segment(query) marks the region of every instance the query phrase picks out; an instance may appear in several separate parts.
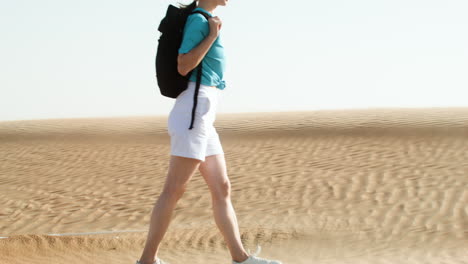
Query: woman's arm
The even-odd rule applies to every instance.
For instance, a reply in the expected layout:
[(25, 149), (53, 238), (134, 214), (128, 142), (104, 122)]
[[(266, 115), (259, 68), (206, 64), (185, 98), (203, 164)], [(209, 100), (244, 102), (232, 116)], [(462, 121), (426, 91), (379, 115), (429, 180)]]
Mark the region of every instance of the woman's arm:
[(196, 67), (202, 60), (208, 52), (208, 51), (219, 35), (222, 24), (222, 20), (216, 16), (212, 17), (208, 20), (209, 24), (209, 32), (208, 36), (201, 41), (198, 45), (186, 53), (182, 53), (178, 55), (178, 72), (183, 76), (185, 76)]
[(187, 53), (178, 55), (178, 72), (183, 76), (185, 76), (198, 65), (205, 56), (217, 37), (215, 34), (210, 33), (205, 39), (201, 41), (199, 45), (194, 48)]

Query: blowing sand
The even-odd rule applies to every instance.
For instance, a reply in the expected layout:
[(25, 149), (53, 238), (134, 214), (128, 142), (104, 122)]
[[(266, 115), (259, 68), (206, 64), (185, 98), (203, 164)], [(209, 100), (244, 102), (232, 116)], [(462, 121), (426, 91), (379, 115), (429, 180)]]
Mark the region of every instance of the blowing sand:
[[(254, 252), (257, 244), (262, 246), (260, 257), (282, 260), (284, 264), (345, 263), (468, 263), (468, 108), (380, 109), (272, 113), (218, 114), (215, 124), (223, 144), (232, 191), (231, 196), (245, 247)], [(151, 210), (162, 189), (168, 168), (170, 143), (167, 131), (167, 117), (85, 118), (0, 122), (0, 237), (7, 237), (0, 240), (0, 263), (68, 263), (123, 263), (134, 264), (144, 246)], [(198, 171), (188, 184), (187, 190), (177, 205), (168, 231), (161, 245), (159, 257), (173, 264), (231, 264), (231, 259), (225, 243), (214, 221), (209, 190)]]

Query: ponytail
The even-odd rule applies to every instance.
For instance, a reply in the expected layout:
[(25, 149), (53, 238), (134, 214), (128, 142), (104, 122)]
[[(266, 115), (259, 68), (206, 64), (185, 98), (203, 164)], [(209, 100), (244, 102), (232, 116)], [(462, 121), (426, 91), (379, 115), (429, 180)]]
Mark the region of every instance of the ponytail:
[(187, 4), (189, 5), (179, 3), (179, 8), (182, 9), (183, 9), (190, 12), (190, 11), (194, 10), (197, 6), (197, 0), (194, 0), (191, 4)]

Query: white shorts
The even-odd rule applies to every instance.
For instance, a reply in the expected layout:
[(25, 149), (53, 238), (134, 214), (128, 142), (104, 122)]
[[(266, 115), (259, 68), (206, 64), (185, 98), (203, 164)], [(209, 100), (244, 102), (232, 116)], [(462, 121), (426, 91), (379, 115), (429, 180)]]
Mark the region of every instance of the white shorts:
[(207, 156), (218, 154), (224, 154), (221, 144), (219, 136), (214, 126), (214, 122), (216, 118), (216, 112), (218, 100), (218, 88), (207, 86), (200, 84), (197, 105), (194, 118), (193, 128), (189, 129), (191, 120), (194, 101), (194, 95), (196, 83), (192, 81), (189, 81), (187, 89), (182, 92), (176, 99), (173, 107), (168, 117), (168, 130), (171, 140), (171, 155), (198, 159), (204, 161)]

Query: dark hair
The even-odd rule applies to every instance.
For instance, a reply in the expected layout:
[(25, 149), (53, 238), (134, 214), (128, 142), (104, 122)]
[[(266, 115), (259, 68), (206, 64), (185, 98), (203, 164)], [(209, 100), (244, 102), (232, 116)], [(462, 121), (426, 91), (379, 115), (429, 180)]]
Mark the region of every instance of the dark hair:
[(185, 4), (177, 3), (179, 4), (179, 8), (181, 9), (185, 9), (186, 11), (190, 11), (196, 8), (197, 6), (197, 0), (195, 0), (191, 3), (189, 4)]

